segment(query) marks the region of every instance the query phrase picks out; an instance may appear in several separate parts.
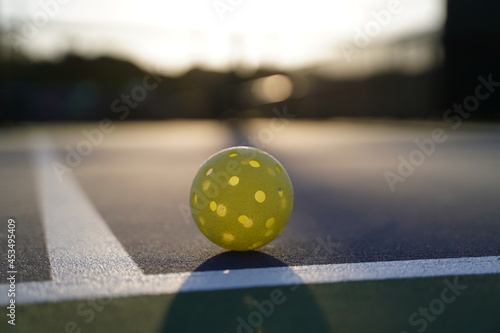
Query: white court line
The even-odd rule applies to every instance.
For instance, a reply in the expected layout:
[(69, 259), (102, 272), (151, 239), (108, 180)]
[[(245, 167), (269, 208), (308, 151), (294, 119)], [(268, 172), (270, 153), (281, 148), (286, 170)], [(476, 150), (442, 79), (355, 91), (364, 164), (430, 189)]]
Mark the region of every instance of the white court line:
[[(183, 292), (222, 290), (241, 288), (278, 286), (288, 286), (296, 284), (319, 284), (352, 281), (395, 279), (409, 278), (500, 273), (500, 257), (473, 257), (466, 258), (418, 260), (382, 262), (318, 265), (287, 267), (240, 269), (228, 272), (218, 271), (176, 273), (153, 275), (116, 276), (105, 279), (70, 281), (56, 281), (21, 283), (17, 285), (18, 292), (17, 303), (21, 304), (94, 298), (168, 294)], [(2, 297), (6, 294), (7, 286), (1, 285)], [(5, 305), (6, 301), (3, 297), (0, 304)]]
[[(64, 182), (59, 182), (50, 164), (59, 158), (50, 148), (50, 143), (46, 137), (37, 137), (37, 144), (44, 143), (46, 149), (36, 150), (35, 155), (40, 205), (53, 277), (53, 281), (17, 283), (16, 303), (21, 304), (106, 297), (122, 297), (138, 295), (145, 295), (271, 286), (285, 286), (299, 283), (304, 284), (330, 283), (350, 281), (373, 280), (460, 275), (500, 273), (500, 257), (480, 257), (338, 264), (246, 269), (233, 270), (229, 272), (216, 271), (175, 273), (155, 275), (144, 275), (120, 244), (70, 173), (64, 175)], [(0, 305), (8, 304), (7, 294), (8, 285), (2, 284), (0, 288)]]
[(74, 280), (91, 280), (121, 275), (134, 276), (141, 274), (141, 270), (129, 256), (80, 187), (72, 174), (68, 172), (63, 175), (63, 181), (59, 180), (52, 165), (55, 161), (66, 165), (59, 155), (53, 150), (53, 146), (49, 138), (41, 132), (33, 136), (37, 148), (34, 152), (35, 172), (38, 188), (38, 203), (44, 229), (53, 278), (55, 282), (68, 282)]

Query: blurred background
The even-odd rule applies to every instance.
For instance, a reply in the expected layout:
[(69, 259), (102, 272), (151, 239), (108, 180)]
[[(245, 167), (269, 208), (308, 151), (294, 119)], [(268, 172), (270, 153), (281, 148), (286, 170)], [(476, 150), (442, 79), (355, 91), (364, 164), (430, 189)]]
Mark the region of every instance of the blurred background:
[[(285, 104), (288, 112), (302, 118), (340, 117), (442, 119), (444, 111), (474, 92), (480, 75), (486, 78), (491, 74), (493, 81), (500, 81), (500, 26), (498, 19), (500, 3), (493, 0), (390, 0), (319, 0), (301, 1), (227, 0), (143, 1), (123, 0), (0, 0), (0, 118), (3, 122), (32, 121), (122, 119), (221, 118), (272, 117), (274, 107), (281, 109)], [(482, 102), (470, 120), (500, 120), (500, 92)]]

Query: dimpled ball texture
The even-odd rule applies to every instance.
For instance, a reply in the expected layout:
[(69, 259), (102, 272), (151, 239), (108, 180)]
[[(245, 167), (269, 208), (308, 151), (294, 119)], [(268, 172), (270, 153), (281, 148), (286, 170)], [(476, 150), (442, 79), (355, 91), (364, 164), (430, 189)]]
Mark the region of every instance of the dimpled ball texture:
[(190, 194), (190, 204), (192, 215), (200, 231), (209, 239), (216, 244), (229, 250), (240, 251), (254, 250), (270, 242), (280, 234), (286, 226), (293, 208), (293, 190), (289, 176), (281, 164), (271, 155), (259, 149), (241, 146), (225, 149), (213, 155), (201, 166), (192, 183)]

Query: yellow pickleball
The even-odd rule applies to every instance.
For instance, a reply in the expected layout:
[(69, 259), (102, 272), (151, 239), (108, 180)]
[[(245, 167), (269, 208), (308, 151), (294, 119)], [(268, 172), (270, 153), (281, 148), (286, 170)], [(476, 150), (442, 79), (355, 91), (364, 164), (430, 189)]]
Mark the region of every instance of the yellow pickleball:
[(201, 166), (192, 183), (190, 194), (190, 205), (193, 218), (201, 232), (214, 243), (229, 250), (244, 251), (256, 249), (268, 243), (278, 236), (286, 227), (293, 208), (293, 188), (289, 177), (283, 166), (271, 155), (259, 149), (251, 147), (238, 146), (222, 150), (212, 156)]

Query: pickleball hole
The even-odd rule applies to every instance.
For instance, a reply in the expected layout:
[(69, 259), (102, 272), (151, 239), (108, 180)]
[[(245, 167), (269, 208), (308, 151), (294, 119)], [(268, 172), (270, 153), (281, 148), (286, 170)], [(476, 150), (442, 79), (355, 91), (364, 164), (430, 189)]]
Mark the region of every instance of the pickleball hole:
[(233, 186), (236, 186), (239, 182), (240, 178), (239, 180), (239, 177), (235, 176), (233, 176), (229, 179), (228, 183)]
[(233, 234), (229, 233), (224, 233), (222, 236), (222, 240), (223, 242), (228, 244), (233, 242), (235, 238)]
[(231, 152), (227, 155), (230, 157), (234, 157), (238, 155), (238, 153), (236, 152)]
[(265, 201), (266, 197), (265, 192), (261, 191), (263, 190), (258, 190), (258, 192), (257, 190), (255, 194), (254, 197), (255, 195), (255, 200), (260, 203), (263, 203)]
[(205, 175), (209, 176), (207, 175), (209, 175), (213, 172), (213, 168), (211, 167), (206, 170)]
[(192, 199), (193, 203), (196, 204), (197, 204), (197, 195), (195, 194), (193, 194)]
[(284, 193), (283, 189), (282, 188), (278, 188), (278, 193), (280, 197), (283, 197)]
[(207, 191), (210, 186), (211, 183), (210, 180), (207, 180), (203, 183), (202, 188), (205, 191)]
[(249, 248), (252, 249), (259, 247), (263, 245), (263, 242), (259, 241), (257, 242), (256, 242)]
[(238, 222), (240, 222), (245, 228), (249, 228), (252, 227), (253, 223), (253, 221), (245, 215), (240, 215), (238, 218)]
[(210, 204), (210, 208), (212, 211), (216, 211), (217, 207), (217, 203), (215, 201), (211, 201)]
[(252, 167), (256, 168), (260, 167), (260, 162), (258, 160), (254, 159), (252, 160), (250, 160), (249, 163)]
[(226, 215), (227, 211), (226, 207), (222, 204), (219, 204), (216, 211), (219, 216), (224, 217)]
[(275, 222), (275, 218), (273, 217), (271, 218), (270, 218), (267, 220), (265, 226), (266, 224), (266, 228), (272, 228)]
[(281, 166), (280, 165), (276, 165), (276, 169), (280, 172), (283, 172), (283, 170)]

